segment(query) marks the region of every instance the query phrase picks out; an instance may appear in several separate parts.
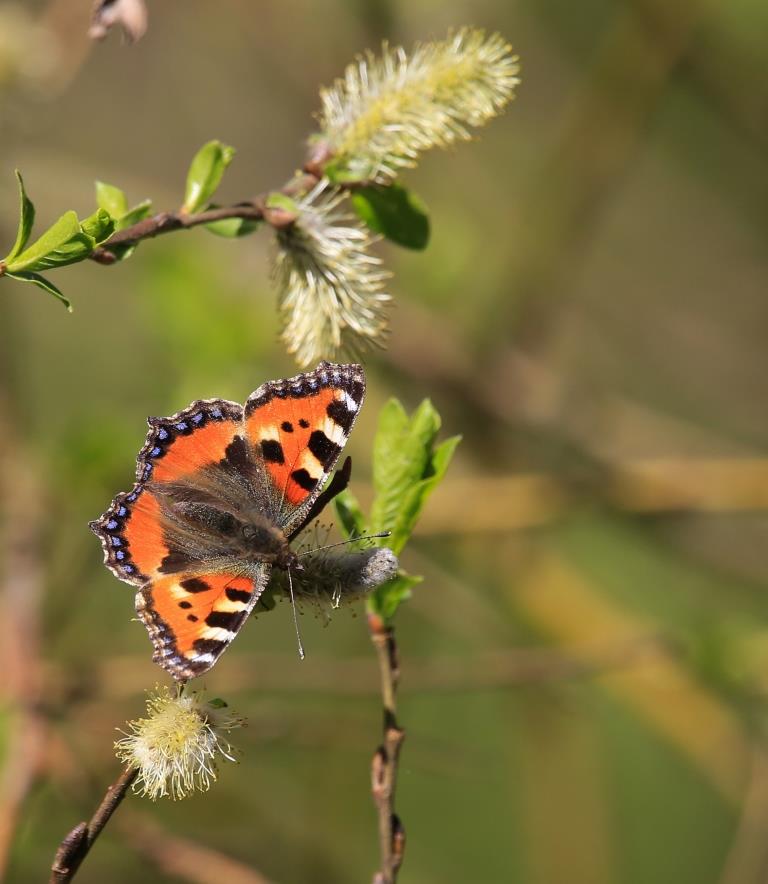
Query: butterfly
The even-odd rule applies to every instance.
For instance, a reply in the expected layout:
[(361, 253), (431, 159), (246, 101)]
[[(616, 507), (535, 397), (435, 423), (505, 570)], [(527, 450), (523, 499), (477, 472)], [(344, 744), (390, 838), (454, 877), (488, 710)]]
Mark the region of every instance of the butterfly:
[(348, 483), (352, 464), (349, 457), (324, 489), (352, 428), (364, 398), (365, 380), (361, 365), (321, 362), (315, 370), (286, 379), (266, 382), (251, 394), (244, 406), (222, 399), (198, 400), (169, 418), (148, 418), (149, 432), (137, 459), (136, 483), (130, 491), (118, 494), (102, 517), (89, 524), (103, 545), (105, 565), (120, 579), (137, 587), (136, 610), (147, 629), (154, 648), (153, 660), (181, 681), (208, 672), (238, 633), (267, 585), (272, 568), (302, 569), (290, 543)]

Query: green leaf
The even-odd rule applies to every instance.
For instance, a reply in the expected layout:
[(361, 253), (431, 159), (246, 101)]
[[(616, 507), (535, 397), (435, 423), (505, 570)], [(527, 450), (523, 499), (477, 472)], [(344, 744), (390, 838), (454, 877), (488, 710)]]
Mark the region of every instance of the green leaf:
[[(376, 496), (371, 511), (371, 531), (376, 532), (391, 530), (396, 526), (404, 499), (415, 484), (425, 477), (431, 455), (431, 448), (440, 426), (439, 416), (429, 401), (425, 399), (409, 419), (402, 406), (397, 400), (391, 399), (381, 411), (374, 447), (373, 479)], [(386, 543), (396, 553), (400, 552), (402, 544), (399, 548), (392, 537)]]
[(94, 248), (94, 239), (83, 232), (75, 212), (69, 210), (60, 219), (26, 250), (7, 263), (8, 270), (15, 273), (23, 271), (36, 271), (73, 263), (85, 259)]
[(133, 243), (131, 244), (125, 244), (107, 245), (106, 248), (114, 257), (117, 263), (128, 259), (133, 254), (137, 247), (138, 243)]
[(443, 478), (457, 446), (461, 440), (461, 436), (455, 436), (446, 440), (437, 447), (431, 457), (427, 471), (428, 475), (411, 487), (401, 500), (400, 508), (394, 523), (391, 529), (392, 533), (386, 544), (396, 552), (400, 552), (410, 537), (420, 514), (428, 497)]
[(232, 160), (235, 152), (233, 148), (223, 144), (217, 140), (213, 140), (204, 145), (198, 152), (193, 159), (188, 172), (185, 193), (185, 198), (182, 211), (188, 213), (194, 213), (205, 207), (221, 182), (224, 172)]
[(299, 209), (297, 204), (292, 198), (285, 194), (280, 192), (271, 192), (267, 197), (265, 203), (266, 208), (271, 209), (281, 209), (293, 213), (298, 213)]
[(386, 543), (397, 555), (401, 552), (412, 532), (427, 498), (444, 476), (460, 438), (454, 436), (432, 449), (441, 424), (440, 417), (429, 400), (424, 400), (410, 418), (397, 400), (392, 399), (382, 409), (374, 445), (373, 479), (376, 496), (372, 506), (370, 530), (374, 532), (391, 531)]
[(16, 240), (13, 247), (5, 260), (7, 264), (20, 253), (25, 247), (31, 233), (33, 227), (35, 215), (35, 209), (33, 204), (26, 194), (22, 176), (18, 169), (15, 172), (18, 184), (20, 203), (20, 213)]
[(135, 224), (148, 217), (152, 214), (152, 200), (146, 199), (129, 210), (121, 217), (117, 221), (116, 226), (116, 230), (122, 230)]
[(242, 237), (254, 232), (259, 227), (259, 220), (240, 218), (228, 218), (206, 224), (205, 227), (208, 231), (218, 236), (226, 238), (237, 238)]
[(95, 213), (80, 222), (80, 227), (83, 233), (90, 237), (93, 241), (94, 246), (99, 245), (111, 236), (115, 227), (115, 222), (109, 212), (100, 207)]
[(359, 173), (353, 173), (348, 168), (344, 157), (333, 159), (323, 167), (323, 174), (328, 178), (331, 183), (341, 185), (356, 183), (360, 181), (360, 177)]
[(97, 180), (95, 183), (97, 205), (111, 216), (116, 221), (124, 216), (128, 210), (128, 206), (126, 194), (118, 187)]
[(398, 183), (387, 186), (370, 185), (356, 189), (351, 196), (352, 207), (364, 223), (373, 231), (400, 245), (411, 249), (422, 250), (427, 246), (430, 234), (430, 223), (426, 207), (420, 199)]
[(346, 489), (334, 498), (334, 504), (339, 521), (349, 539), (359, 536), (365, 533), (365, 517), (356, 499), (348, 489)]
[(63, 303), (69, 312), (72, 312), (72, 307), (70, 302), (56, 286), (48, 280), (38, 274), (31, 272), (25, 272), (17, 273), (7, 272), (5, 275), (18, 281), (31, 283), (51, 294)]
[(411, 596), (411, 590), (424, 580), (421, 576), (411, 575), (401, 572), (390, 581), (376, 588), (369, 596), (367, 602), (368, 610), (378, 615), (387, 622), (392, 618), (400, 604)]

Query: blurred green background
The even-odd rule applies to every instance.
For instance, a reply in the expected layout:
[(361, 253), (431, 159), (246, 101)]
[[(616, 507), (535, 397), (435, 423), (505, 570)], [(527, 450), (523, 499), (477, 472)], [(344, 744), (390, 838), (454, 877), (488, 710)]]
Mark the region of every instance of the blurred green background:
[[(0, 1), (0, 244), (13, 242), (17, 207), (13, 168), (22, 168), (42, 226), (70, 208), (89, 213), (97, 177), (168, 209), (180, 204), (187, 162), (203, 142), (216, 137), (239, 149), (218, 196), (231, 202), (281, 184), (301, 162), (320, 84), (330, 84), (357, 52), (386, 40), (409, 45), (467, 23), (504, 33), (522, 57), (520, 98), (471, 145), (427, 156), (405, 179), (430, 206), (434, 237), (423, 255), (382, 245), (396, 298), (389, 349), (366, 359), (370, 395), (351, 441), (354, 492), (369, 500), (370, 447), (379, 407), (393, 393), (411, 408), (428, 395), (443, 415), (445, 433), (465, 435), (454, 465), (427, 509), (403, 564), (427, 578), (397, 615), (402, 668), (400, 717), (407, 730), (396, 803), (409, 835), (402, 883), (637, 884), (752, 884), (768, 877), (768, 470), (765, 396), (768, 373), (768, 77), (768, 4), (751, 0), (717, 4), (694, 0), (474, 0), (339, 0), (268, 3), (149, 2), (150, 32), (137, 46), (87, 43), (90, 0)], [(0, 282), (0, 455), (2, 462), (0, 678), (0, 865), (11, 882), (44, 881), (57, 843), (96, 804), (119, 768), (111, 749), (117, 727), (143, 710), (143, 691), (166, 678), (151, 662), (147, 635), (133, 619), (132, 591), (109, 574), (87, 525), (131, 481), (148, 414), (169, 414), (196, 397), (243, 399), (264, 380), (295, 372), (279, 343), (265, 232), (235, 243), (195, 231), (145, 243), (128, 263), (108, 269), (88, 262), (50, 274), (76, 306), (72, 316), (35, 288)], [(82, 882), (224, 881), (333, 884), (368, 881), (377, 864), (376, 820), (369, 793), (369, 759), (381, 735), (378, 678), (362, 611), (339, 610), (328, 627), (308, 609), (302, 621), (308, 660), (299, 663), (287, 605), (251, 622), (205, 684), (249, 718), (240, 767), (226, 766), (212, 792), (179, 803), (127, 800), (77, 877)]]

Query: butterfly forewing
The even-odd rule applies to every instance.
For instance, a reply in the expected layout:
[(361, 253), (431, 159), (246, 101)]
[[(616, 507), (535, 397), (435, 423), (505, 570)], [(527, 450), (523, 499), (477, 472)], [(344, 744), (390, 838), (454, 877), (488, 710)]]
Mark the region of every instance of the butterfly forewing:
[(299, 375), (294, 378), (265, 384), (252, 394), (245, 406), (245, 424), (248, 437), (257, 455), (262, 459), (264, 476), (270, 485), (271, 515), (288, 535), (317, 496), (342, 451), (363, 401), (365, 390), (364, 377), (360, 365), (335, 365), (322, 362), (315, 371)]

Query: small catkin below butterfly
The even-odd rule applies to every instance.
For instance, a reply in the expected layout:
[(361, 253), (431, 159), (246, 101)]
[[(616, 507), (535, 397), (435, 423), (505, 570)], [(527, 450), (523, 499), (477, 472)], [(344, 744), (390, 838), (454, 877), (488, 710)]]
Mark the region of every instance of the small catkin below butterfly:
[(102, 542), (106, 566), (120, 579), (137, 587), (136, 609), (154, 644), (154, 660), (180, 681), (199, 676), (210, 669), (237, 634), (266, 587), (273, 566), (287, 570), (300, 567), (290, 542), (348, 482), (351, 465), (348, 459), (323, 492), (323, 486), (342, 450), (364, 399), (365, 381), (361, 365), (321, 362), (314, 371), (261, 385), (244, 405), (218, 399), (197, 401), (169, 418), (149, 418), (150, 431), (137, 460), (136, 483), (129, 492), (118, 494), (102, 517), (89, 525)]

